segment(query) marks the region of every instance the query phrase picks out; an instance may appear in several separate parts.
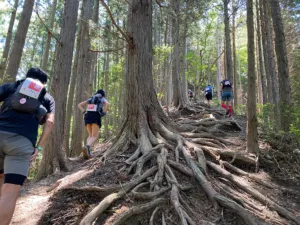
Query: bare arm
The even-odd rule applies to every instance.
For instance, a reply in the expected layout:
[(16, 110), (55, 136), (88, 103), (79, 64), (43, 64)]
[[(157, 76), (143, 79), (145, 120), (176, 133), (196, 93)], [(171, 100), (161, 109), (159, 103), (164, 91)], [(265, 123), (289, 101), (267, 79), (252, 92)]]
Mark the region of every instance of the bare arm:
[(44, 125), (42, 134), (38, 143), (38, 147), (39, 146), (43, 148), (49, 135), (50, 134), (52, 129), (54, 125), (54, 121), (55, 117), (53, 113), (48, 113), (46, 116), (46, 121)]
[(87, 101), (84, 101), (80, 103), (79, 102), (78, 107), (81, 111), (82, 112), (87, 111), (85, 110), (87, 103)]
[(109, 105), (108, 101), (104, 101), (104, 107), (103, 111), (106, 113), (108, 110)]

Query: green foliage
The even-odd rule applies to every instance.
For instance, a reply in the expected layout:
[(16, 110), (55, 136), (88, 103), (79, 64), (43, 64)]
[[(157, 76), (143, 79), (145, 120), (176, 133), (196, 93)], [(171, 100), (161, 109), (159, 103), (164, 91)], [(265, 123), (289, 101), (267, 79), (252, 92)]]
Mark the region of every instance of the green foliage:
[(238, 104), (238, 105), (234, 107), (234, 111), (236, 115), (246, 115), (246, 109), (247, 111), (246, 105), (240, 104)]
[(156, 62), (162, 65), (166, 59), (171, 53), (173, 48), (171, 46), (167, 45), (162, 45), (160, 46), (155, 46), (154, 49), (154, 57)]
[(293, 121), (293, 122), (290, 126), (290, 131), (299, 141), (300, 139), (300, 108), (298, 105), (297, 107), (293, 107), (292, 115)]
[(36, 176), (37, 175), (38, 169), (41, 163), (43, 155), (42, 153), (39, 153), (35, 160), (32, 162), (29, 170), (28, 179), (34, 179)]

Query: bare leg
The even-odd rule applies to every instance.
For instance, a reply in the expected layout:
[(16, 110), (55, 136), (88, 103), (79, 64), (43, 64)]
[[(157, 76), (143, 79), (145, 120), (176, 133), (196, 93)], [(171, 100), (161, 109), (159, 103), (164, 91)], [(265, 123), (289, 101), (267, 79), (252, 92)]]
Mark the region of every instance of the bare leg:
[(87, 145), (90, 145), (88, 144), (90, 139), (92, 136), (92, 124), (87, 124), (86, 127), (88, 132)]
[(1, 220), (0, 221), (0, 225), (9, 225), (10, 222), (13, 215), (16, 203), (21, 187), (20, 185), (10, 184), (3, 184), (2, 186), (0, 202), (0, 216)]
[(92, 132), (91, 137), (88, 141), (87, 145), (92, 146), (93, 146), (96, 141), (97, 141), (99, 132), (99, 126), (96, 124), (92, 124)]

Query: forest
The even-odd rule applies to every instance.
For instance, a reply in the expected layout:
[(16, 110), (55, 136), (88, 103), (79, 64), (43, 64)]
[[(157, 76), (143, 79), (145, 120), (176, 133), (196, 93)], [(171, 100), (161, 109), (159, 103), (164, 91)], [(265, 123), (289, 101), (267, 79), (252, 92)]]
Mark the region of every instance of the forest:
[[(167, 225), (246, 225), (262, 224), (279, 225), (300, 224), (300, 12), (300, 1), (295, 0), (27, 0), (0, 0), (0, 85), (25, 78), (26, 70), (32, 67), (40, 68), (48, 74), (47, 91), (55, 100), (55, 124), (43, 152), (31, 165), (28, 178), (18, 201), (12, 224), (60, 224)], [(94, 95), (98, 89), (104, 89), (110, 107), (102, 122), (99, 138), (92, 151), (92, 158), (87, 160), (82, 159), (82, 148), (88, 136), (82, 114), (77, 105)], [(226, 79), (233, 83), (233, 116), (229, 119), (221, 105), (221, 81)], [(212, 106), (206, 102), (204, 90), (207, 85), (213, 85)], [(189, 99), (188, 89), (194, 93), (193, 99)]]

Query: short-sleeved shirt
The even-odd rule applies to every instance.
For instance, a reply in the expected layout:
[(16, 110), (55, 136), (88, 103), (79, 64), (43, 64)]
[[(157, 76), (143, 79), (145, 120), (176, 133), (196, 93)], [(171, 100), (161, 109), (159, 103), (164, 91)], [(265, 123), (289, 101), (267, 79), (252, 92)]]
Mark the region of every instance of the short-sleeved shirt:
[[(34, 146), (35, 146), (37, 140), (38, 132), (38, 128), (39, 122), (37, 118), (33, 114), (16, 111), (11, 109), (7, 109), (8, 102), (11, 97), (15, 92), (18, 86), (22, 82), (18, 81), (14, 83), (8, 83), (0, 86), (0, 102), (4, 102), (1, 108), (0, 117), (0, 131), (15, 133), (23, 136), (29, 139)], [(40, 100), (41, 104), (45, 107), (48, 113), (55, 113), (55, 102), (52, 96), (47, 92)]]

